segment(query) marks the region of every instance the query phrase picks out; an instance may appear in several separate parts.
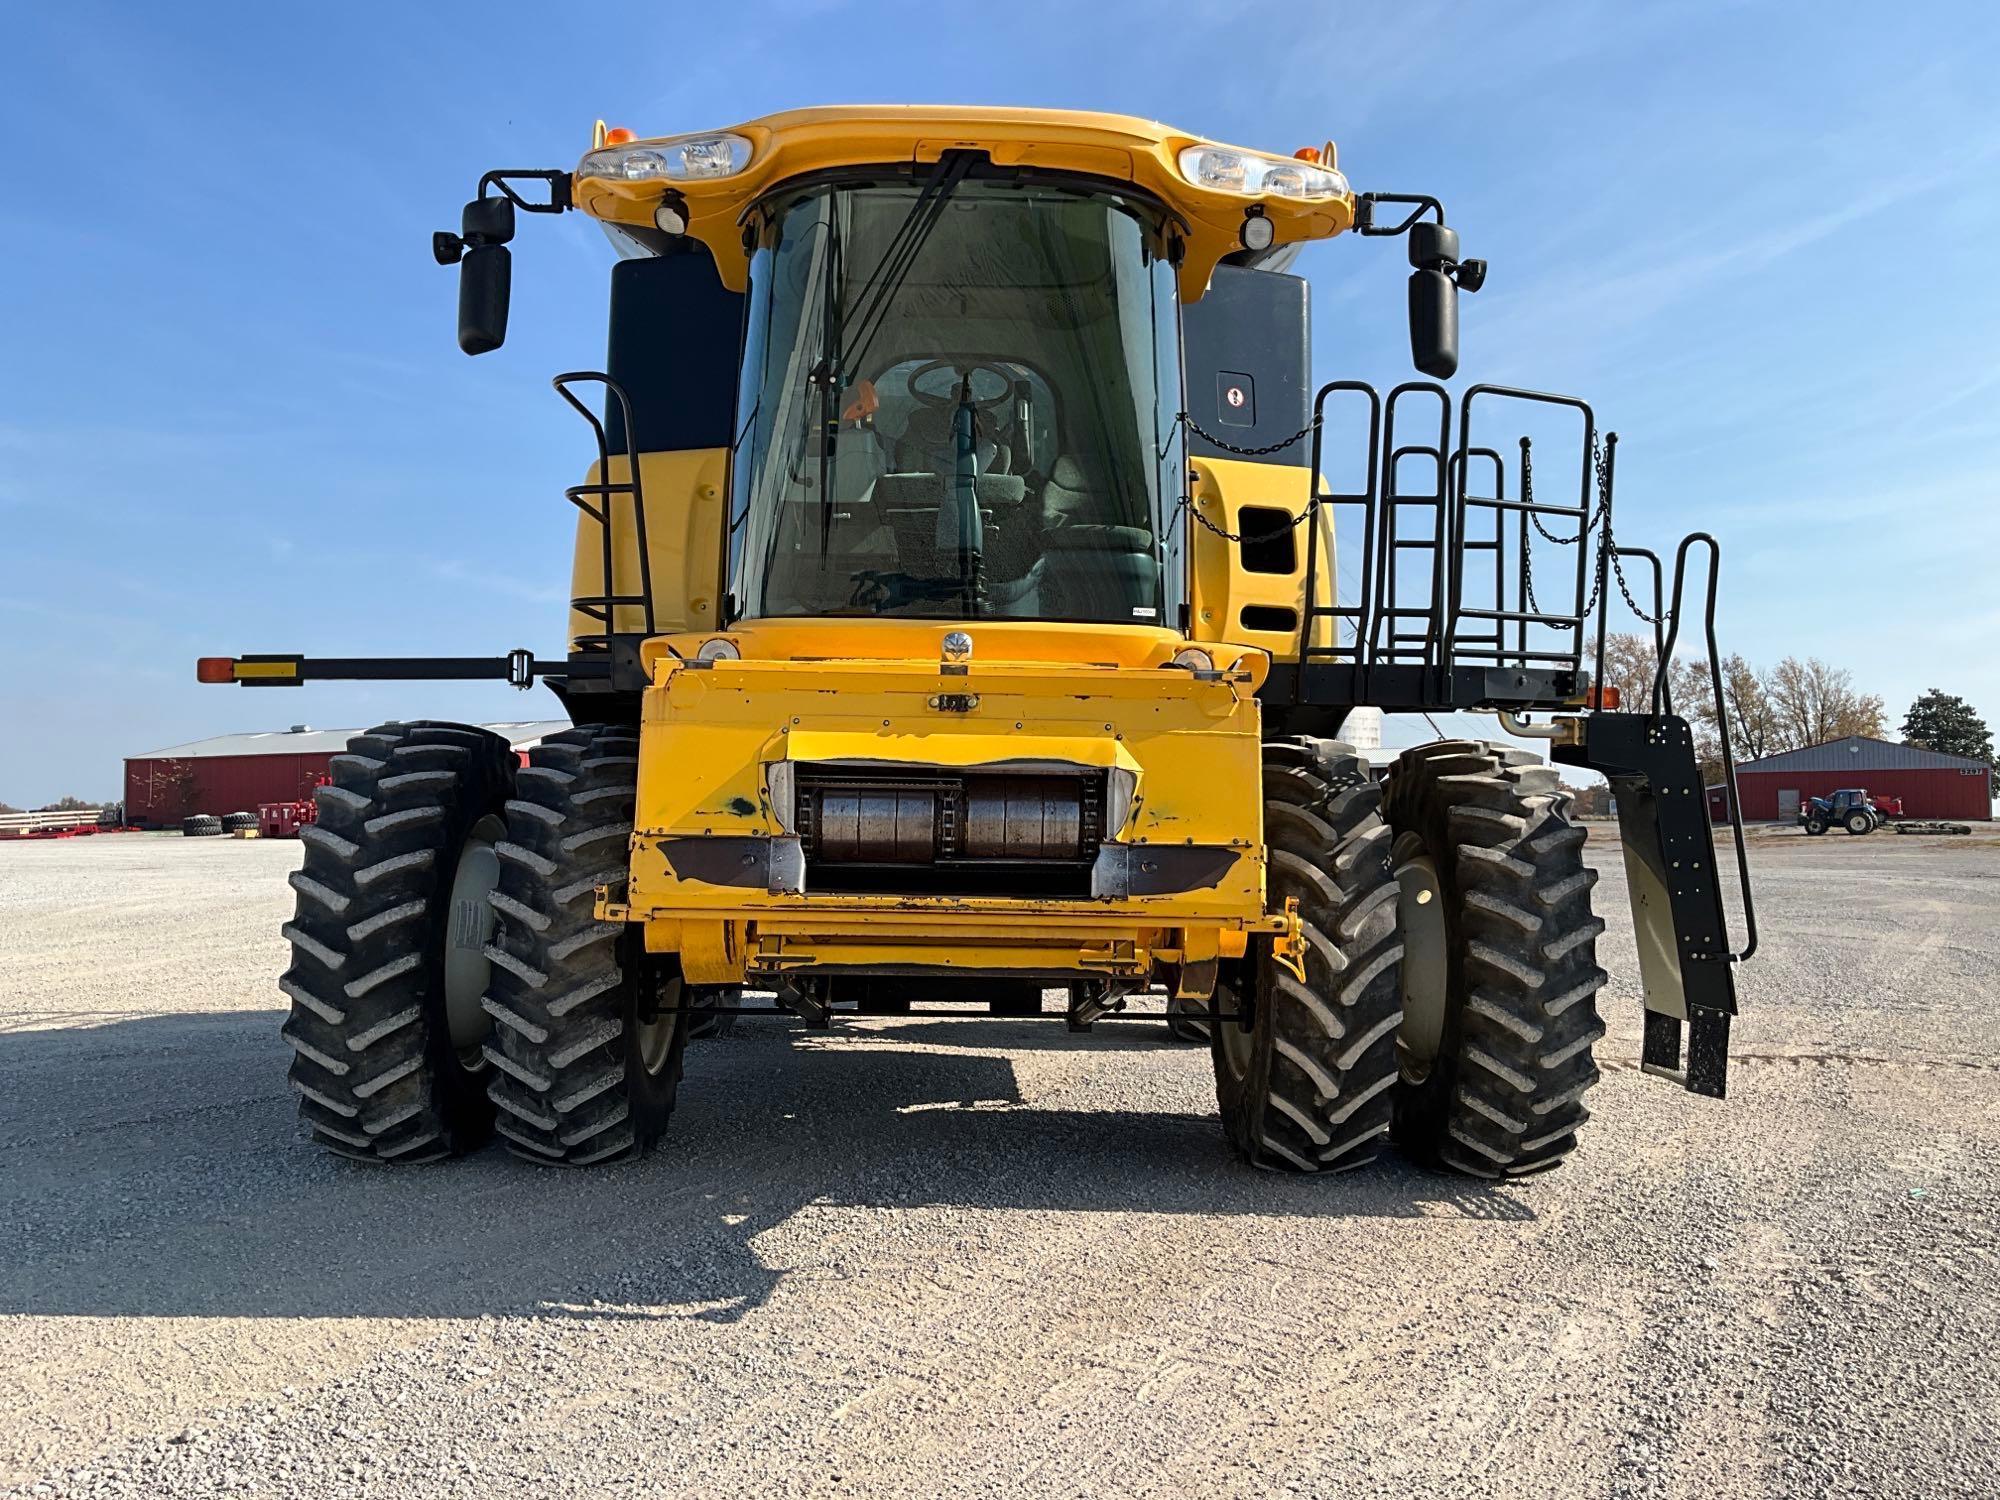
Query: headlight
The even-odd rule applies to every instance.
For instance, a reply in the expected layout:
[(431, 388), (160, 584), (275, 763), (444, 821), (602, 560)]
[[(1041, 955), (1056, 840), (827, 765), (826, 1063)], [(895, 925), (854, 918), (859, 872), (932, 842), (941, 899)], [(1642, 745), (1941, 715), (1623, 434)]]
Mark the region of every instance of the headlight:
[(723, 660), (740, 660), (740, 648), (732, 640), (722, 637), (716, 637), (705, 640), (697, 650), (696, 655), (697, 661), (712, 662)]
[(1200, 646), (1185, 646), (1177, 651), (1170, 660), (1170, 665), (1198, 672), (1210, 672), (1215, 670), (1215, 663), (1210, 652)]
[(1293, 158), (1275, 157), (1216, 146), (1203, 145), (1185, 148), (1179, 155), (1180, 172), (1193, 185), (1215, 191), (1251, 196), (1278, 196), (1297, 199), (1347, 196), (1351, 187), (1341, 172)]
[(737, 175), (748, 165), (752, 152), (751, 142), (741, 136), (726, 133), (693, 136), (600, 149), (583, 156), (575, 176), (625, 182), (709, 180)]

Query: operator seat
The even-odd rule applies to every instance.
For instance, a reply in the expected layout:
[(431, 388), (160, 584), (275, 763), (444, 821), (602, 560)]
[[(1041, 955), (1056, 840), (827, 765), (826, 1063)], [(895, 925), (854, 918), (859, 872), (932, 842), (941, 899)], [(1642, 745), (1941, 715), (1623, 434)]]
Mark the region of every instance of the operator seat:
[[(954, 471), (956, 455), (953, 437), (954, 408), (947, 406), (918, 406), (910, 412), (903, 436), (894, 447), (895, 471), (902, 473), (948, 474)], [(1011, 473), (1012, 450), (993, 436), (990, 419), (983, 413), (976, 423), (975, 455), (979, 475)]]

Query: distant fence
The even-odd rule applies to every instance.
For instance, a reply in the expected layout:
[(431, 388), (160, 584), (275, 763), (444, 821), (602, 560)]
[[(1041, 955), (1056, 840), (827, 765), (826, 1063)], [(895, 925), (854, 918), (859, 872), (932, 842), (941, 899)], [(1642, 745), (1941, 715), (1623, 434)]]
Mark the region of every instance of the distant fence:
[(15, 813), (0, 814), (0, 836), (98, 825), (102, 808), (93, 807), (60, 811)]

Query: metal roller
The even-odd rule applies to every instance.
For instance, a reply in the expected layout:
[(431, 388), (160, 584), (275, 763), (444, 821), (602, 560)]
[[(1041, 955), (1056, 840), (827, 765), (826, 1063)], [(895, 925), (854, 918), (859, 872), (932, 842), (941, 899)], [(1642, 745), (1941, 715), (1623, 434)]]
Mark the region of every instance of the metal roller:
[(837, 862), (878, 863), (927, 863), (936, 859), (937, 796), (933, 792), (860, 786), (850, 789), (828, 787), (818, 792), (817, 853), (824, 859)]
[(1079, 779), (1054, 777), (992, 777), (967, 780), (962, 854), (973, 859), (1075, 859), (1082, 855), (1082, 791)]

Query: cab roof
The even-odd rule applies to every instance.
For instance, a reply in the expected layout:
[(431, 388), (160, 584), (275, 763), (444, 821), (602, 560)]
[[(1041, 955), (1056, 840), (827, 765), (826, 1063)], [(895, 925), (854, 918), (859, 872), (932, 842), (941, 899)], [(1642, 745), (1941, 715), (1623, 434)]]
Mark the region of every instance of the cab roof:
[[(860, 105), (793, 109), (704, 134), (739, 138), (750, 146), (746, 165), (729, 176), (633, 181), (601, 175), (587, 154), (573, 179), (574, 206), (607, 223), (652, 230), (654, 212), (670, 190), (685, 200), (689, 234), (709, 246), (724, 284), (739, 291), (748, 283), (742, 223), (746, 211), (775, 187), (839, 168), (934, 163), (948, 150), (978, 150), (997, 167), (1038, 169), (1127, 183), (1166, 204), (1182, 221), (1185, 252), (1179, 279), (1184, 302), (1198, 299), (1222, 257), (1241, 249), (1245, 216), (1257, 210), (1272, 222), (1275, 245), (1332, 237), (1352, 226), (1356, 204), (1351, 190), (1303, 198), (1219, 190), (1192, 182), (1180, 169), (1180, 154), (1190, 146), (1211, 145), (1269, 161), (1288, 154), (1230, 146), (1162, 124), (1119, 114), (1036, 108), (910, 105)], [(640, 137), (598, 123), (592, 150), (637, 149), (689, 140), (687, 135)], [(1320, 166), (1335, 167), (1331, 143), (1315, 152)]]

